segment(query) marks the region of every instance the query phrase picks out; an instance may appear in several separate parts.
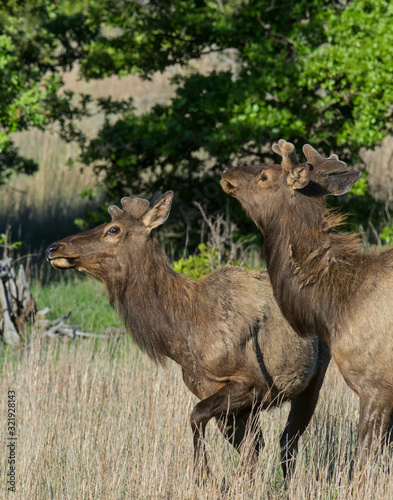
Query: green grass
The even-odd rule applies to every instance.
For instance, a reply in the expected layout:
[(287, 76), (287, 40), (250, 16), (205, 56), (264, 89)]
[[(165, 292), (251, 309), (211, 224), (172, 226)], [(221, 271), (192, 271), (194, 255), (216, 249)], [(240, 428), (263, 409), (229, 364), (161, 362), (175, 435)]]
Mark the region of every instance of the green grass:
[(67, 276), (60, 281), (43, 285), (36, 281), (33, 283), (32, 290), (36, 298), (38, 310), (42, 309), (46, 307), (50, 307), (50, 311), (46, 316), (47, 319), (57, 319), (71, 311), (71, 315), (67, 323), (79, 325), (84, 331), (91, 332), (101, 332), (106, 329), (111, 328), (124, 328), (116, 310), (109, 305), (106, 289), (101, 283), (91, 278), (87, 278), (81, 275), (76, 275), (73, 272), (73, 276)]

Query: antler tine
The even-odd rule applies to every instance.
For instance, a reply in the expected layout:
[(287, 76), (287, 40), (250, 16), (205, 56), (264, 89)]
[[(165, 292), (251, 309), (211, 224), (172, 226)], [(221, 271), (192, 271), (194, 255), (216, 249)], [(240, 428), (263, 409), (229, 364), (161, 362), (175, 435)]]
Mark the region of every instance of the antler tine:
[(273, 151), (281, 156), (282, 160), (281, 165), (283, 169), (288, 172), (292, 172), (293, 168), (299, 164), (297, 159), (296, 152), (294, 144), (293, 144), (282, 139), (280, 139), (278, 143), (272, 146)]
[(337, 154), (333, 154), (328, 158), (324, 158), (311, 146), (307, 144), (303, 146), (303, 151), (307, 159), (307, 162), (313, 166), (315, 174), (318, 176), (322, 175), (324, 176), (337, 173), (343, 172), (347, 170), (347, 164), (344, 162), (339, 160)]
[(141, 198), (137, 198), (123, 197), (121, 201), (123, 207), (123, 211), (131, 215), (135, 219), (140, 217), (148, 210), (149, 206), (149, 201)]
[(111, 205), (108, 207), (108, 211), (111, 216), (112, 220), (112, 221), (118, 218), (123, 212), (120, 208), (115, 205)]

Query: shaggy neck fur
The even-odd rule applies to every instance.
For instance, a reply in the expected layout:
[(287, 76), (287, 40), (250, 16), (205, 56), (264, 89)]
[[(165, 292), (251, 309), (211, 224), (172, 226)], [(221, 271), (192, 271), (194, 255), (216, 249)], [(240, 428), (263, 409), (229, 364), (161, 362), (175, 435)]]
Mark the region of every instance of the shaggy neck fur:
[(275, 208), (275, 213), (282, 216), (269, 217), (266, 224), (254, 217), (259, 226), (263, 228), (266, 238), (266, 261), (275, 296), (286, 318), (297, 333), (303, 336), (310, 332), (317, 332), (319, 336), (329, 344), (338, 332), (356, 294), (360, 293), (369, 256), (360, 253), (360, 241), (357, 234), (338, 233), (336, 229), (342, 222), (342, 217), (325, 209), (322, 198), (312, 198), (297, 192), (290, 198), (282, 199), (281, 206)]
[(188, 334), (193, 327), (204, 319), (203, 297), (199, 297), (194, 283), (175, 272), (168, 266), (166, 256), (158, 246), (156, 240), (152, 238), (137, 258), (128, 260), (125, 268), (109, 287), (107, 286), (111, 303), (117, 303), (122, 318), (127, 328), (131, 333), (138, 346), (154, 360), (164, 364), (166, 356), (171, 358), (181, 365), (186, 361), (189, 351), (187, 342)]

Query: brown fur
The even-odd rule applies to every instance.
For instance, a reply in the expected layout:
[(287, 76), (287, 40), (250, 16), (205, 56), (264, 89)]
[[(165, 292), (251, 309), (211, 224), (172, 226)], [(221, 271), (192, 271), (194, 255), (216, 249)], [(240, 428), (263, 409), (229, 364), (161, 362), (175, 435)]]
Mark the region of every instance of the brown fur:
[[(301, 340), (283, 318), (273, 297), (267, 273), (246, 271), (240, 268), (224, 267), (199, 280), (192, 281), (173, 271), (167, 264), (166, 257), (151, 234), (150, 230), (164, 222), (169, 213), (173, 193), (165, 194), (147, 213), (140, 214), (141, 202), (135, 207), (128, 201), (123, 200), (124, 211), (111, 207), (112, 222), (64, 239), (51, 245), (47, 251), (48, 259), (55, 268), (74, 268), (96, 277), (106, 285), (111, 303), (116, 303), (124, 322), (138, 345), (153, 359), (163, 364), (168, 356), (182, 367), (184, 381), (189, 389), (201, 400), (195, 407), (190, 418), (194, 436), (195, 463), (205, 462), (203, 437), (206, 424), (214, 416), (222, 432), (236, 449), (240, 450), (247, 426), (252, 425), (253, 407), (267, 408), (291, 400), (291, 410), (286, 427), (281, 437), (282, 458), (284, 474), (294, 465), (298, 442), (313, 413), (329, 359), (327, 347), (313, 335)], [(257, 429), (252, 461), (256, 460), (263, 441), (260, 429)], [(112, 236), (111, 231), (120, 231)]]
[(295, 159), (291, 168), (272, 167), (230, 168), (222, 176), (222, 186), (227, 193), (237, 198), (265, 235), (267, 266), (275, 296), (285, 317), (300, 336), (304, 337), (311, 331), (327, 342), (334, 358), (348, 384), (360, 397), (360, 419), (359, 423), (358, 464), (363, 463), (368, 453), (382, 435), (391, 436), (393, 401), (393, 249), (366, 254), (362, 252), (358, 235), (339, 233), (335, 230), (342, 222), (342, 216), (325, 209), (323, 196), (327, 194), (344, 194), (360, 175), (355, 172), (342, 173), (346, 166), (334, 156), (328, 159), (321, 158), (310, 146), (305, 146), (305, 153), (312, 153), (303, 176), (295, 177), (299, 184), (295, 188), (287, 179), (302, 167)]

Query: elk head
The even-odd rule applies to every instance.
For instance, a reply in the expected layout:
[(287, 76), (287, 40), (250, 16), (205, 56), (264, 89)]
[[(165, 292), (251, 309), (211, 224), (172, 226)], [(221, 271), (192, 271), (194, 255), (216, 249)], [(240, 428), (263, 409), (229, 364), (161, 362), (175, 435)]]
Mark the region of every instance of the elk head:
[(108, 210), (112, 218), (111, 222), (52, 243), (46, 250), (47, 261), (56, 269), (75, 269), (93, 276), (101, 281), (108, 282), (113, 276), (122, 271), (125, 267), (130, 268), (130, 264), (137, 266), (138, 260), (146, 251), (146, 246), (151, 238), (151, 230), (165, 222), (169, 214), (173, 198), (173, 192), (169, 191), (159, 198), (149, 210), (149, 201), (144, 199), (124, 197), (121, 201), (123, 209), (113, 205), (109, 206)]
[(322, 200), (323, 196), (330, 194), (338, 196), (346, 193), (360, 176), (360, 171), (347, 171), (347, 165), (338, 159), (337, 155), (332, 155), (328, 158), (324, 158), (308, 144), (302, 148), (307, 160), (304, 164), (298, 162), (294, 145), (282, 139), (277, 144), (273, 145), (273, 151), (282, 157), (281, 165), (231, 167), (226, 169), (221, 176), (221, 184), (224, 191), (228, 194), (238, 199), (247, 212), (256, 220), (255, 214), (258, 214), (257, 224), (264, 230), (267, 219), (281, 209), (283, 199), (290, 203), (291, 198), (307, 197)]

